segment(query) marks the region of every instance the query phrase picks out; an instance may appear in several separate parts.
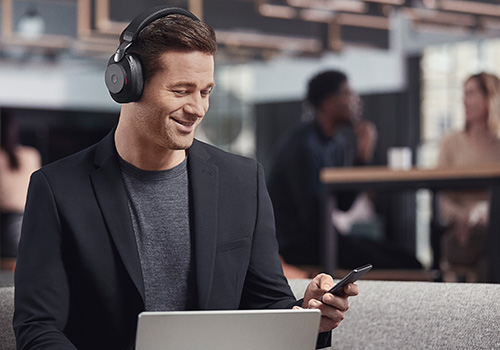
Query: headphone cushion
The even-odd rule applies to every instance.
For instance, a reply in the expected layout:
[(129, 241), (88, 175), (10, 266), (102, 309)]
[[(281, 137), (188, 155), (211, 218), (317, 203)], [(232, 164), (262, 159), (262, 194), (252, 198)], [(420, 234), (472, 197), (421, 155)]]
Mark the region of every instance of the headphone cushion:
[(139, 58), (133, 54), (125, 54), (125, 57), (119, 62), (114, 62), (113, 55), (110, 59), (105, 73), (105, 82), (111, 96), (117, 103), (124, 103), (135, 102), (139, 100), (142, 94), (144, 85), (144, 80), (142, 67)]

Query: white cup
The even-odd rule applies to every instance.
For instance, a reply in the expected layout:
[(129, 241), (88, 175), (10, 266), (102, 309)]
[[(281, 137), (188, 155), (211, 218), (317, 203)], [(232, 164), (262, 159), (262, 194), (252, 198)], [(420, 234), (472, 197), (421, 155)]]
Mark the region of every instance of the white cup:
[(390, 147), (387, 152), (388, 168), (395, 170), (407, 170), (411, 169), (412, 165), (412, 151), (410, 147)]

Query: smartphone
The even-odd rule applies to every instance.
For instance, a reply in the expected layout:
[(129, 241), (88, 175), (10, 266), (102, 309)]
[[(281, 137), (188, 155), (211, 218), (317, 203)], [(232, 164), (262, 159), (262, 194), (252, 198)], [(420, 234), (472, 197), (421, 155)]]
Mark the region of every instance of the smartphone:
[[(368, 264), (361, 267), (354, 269), (342, 279), (333, 287), (327, 292), (336, 295), (341, 295), (346, 284), (355, 282), (365, 274), (372, 269), (372, 264)], [(323, 297), (321, 297), (317, 300), (321, 301)]]

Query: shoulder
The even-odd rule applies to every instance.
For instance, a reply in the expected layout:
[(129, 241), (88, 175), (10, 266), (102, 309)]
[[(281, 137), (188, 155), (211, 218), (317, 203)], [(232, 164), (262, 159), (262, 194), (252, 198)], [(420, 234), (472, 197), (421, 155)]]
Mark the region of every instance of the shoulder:
[(243, 193), (245, 189), (251, 191), (263, 181), (265, 177), (263, 168), (259, 162), (251, 158), (231, 153), (200, 141), (195, 140), (188, 154), (188, 172), (195, 183), (197, 179), (201, 179), (200, 174), (205, 173), (211, 174), (216, 172), (219, 183), (223, 184), (224, 191)]
[(217, 147), (195, 139), (189, 151), (189, 156), (191, 156), (204, 159), (207, 163), (213, 164), (219, 167), (228, 167), (231, 169), (236, 170), (255, 169), (259, 164), (255, 159), (231, 153), (223, 150)]
[(465, 142), (465, 136), (466, 136), (464, 131), (452, 131), (443, 136), (443, 137), (440, 143), (441, 147), (441, 149), (452, 149), (457, 146)]
[(279, 157), (289, 157), (296, 158), (295, 156), (299, 153), (307, 152), (318, 147), (321, 143), (321, 139), (315, 124), (312, 122), (306, 122), (298, 125), (291, 129), (288, 133), (279, 143), (277, 147), (277, 152)]
[(443, 142), (458, 142), (464, 139), (465, 135), (465, 132), (460, 130), (454, 130), (456, 131), (451, 131), (444, 135), (443, 138)]
[(87, 174), (91, 171), (95, 170), (94, 162), (97, 143), (85, 149), (71, 155), (65, 157), (43, 166), (39, 171), (48, 176), (54, 178), (71, 178), (75, 179), (79, 174)]

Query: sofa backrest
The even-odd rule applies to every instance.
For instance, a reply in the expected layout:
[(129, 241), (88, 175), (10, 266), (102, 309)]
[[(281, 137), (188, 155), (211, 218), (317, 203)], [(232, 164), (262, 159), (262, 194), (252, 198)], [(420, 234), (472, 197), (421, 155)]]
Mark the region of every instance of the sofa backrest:
[[(380, 349), (500, 349), (500, 284), (469, 284), (447, 283), (375, 281), (362, 280), (357, 282), (361, 294), (350, 299), (350, 308), (344, 321), (332, 332), (332, 349), (338, 350), (343, 349), (353, 350)], [(14, 293), (14, 287), (1, 287), (0, 292), (0, 350), (15, 350), (15, 342), (12, 324)], [(291, 287), (297, 297), (302, 297), (309, 280), (289, 280)]]
[[(332, 331), (332, 349), (347, 349), (351, 350), (364, 349), (500, 349), (500, 285), (490, 284), (473, 284), (418, 282), (399, 282), (362, 280), (357, 282), (361, 294), (350, 299), (350, 308), (340, 326)], [(297, 297), (302, 297), (309, 280), (290, 280), (290, 284)]]
[(12, 326), (12, 319), (14, 308), (14, 287), (1, 287), (0, 290), (0, 349), (5, 350), (15, 350), (16, 348), (15, 340), (13, 331)]

